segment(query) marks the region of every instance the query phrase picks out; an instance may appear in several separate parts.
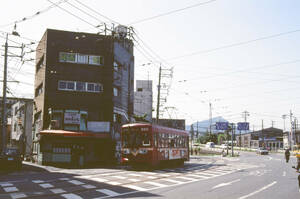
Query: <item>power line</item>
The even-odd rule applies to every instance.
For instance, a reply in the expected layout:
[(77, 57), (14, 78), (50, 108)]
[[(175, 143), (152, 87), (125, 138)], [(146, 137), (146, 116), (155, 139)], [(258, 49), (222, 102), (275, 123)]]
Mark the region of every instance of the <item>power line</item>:
[(181, 56), (177, 56), (172, 58), (166, 59), (169, 60), (174, 60), (181, 59), (187, 57), (196, 55), (201, 54), (211, 53), (212, 52), (225, 49), (248, 44), (253, 43), (258, 41), (270, 39), (283, 36), (286, 35), (295, 33), (300, 32), (300, 29), (296, 29), (296, 30), (289, 31), (271, 35), (267, 36), (261, 37), (254, 39), (246, 41), (234, 43), (232, 44), (222, 46), (215, 48), (199, 51), (194, 52), (186, 54)]
[(128, 24), (129, 25), (131, 25), (145, 22), (146, 21), (152, 20), (157, 18), (165, 16), (179, 12), (189, 9), (204, 5), (215, 2), (216, 1), (218, 0), (212, 0), (208, 1), (199, 3), (193, 5), (178, 9), (163, 13), (150, 17), (149, 17), (135, 21)]

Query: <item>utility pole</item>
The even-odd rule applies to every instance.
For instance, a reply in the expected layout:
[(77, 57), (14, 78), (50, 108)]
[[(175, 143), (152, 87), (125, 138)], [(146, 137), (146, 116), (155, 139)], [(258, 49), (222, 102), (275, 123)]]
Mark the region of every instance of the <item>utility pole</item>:
[(231, 146), (232, 158), (234, 155), (233, 146), (234, 148), (233, 143), (233, 135), (235, 130), (235, 126), (234, 123), (231, 123), (232, 127), (231, 141)]
[(161, 65), (159, 68), (159, 78), (158, 87), (157, 102), (156, 118), (157, 125), (158, 123), (159, 125), (159, 115), (160, 101), (160, 96), (161, 82)]
[(8, 38), (8, 33), (6, 36), (5, 49), (4, 60), (4, 64), (3, 83), (3, 91), (2, 108), (2, 152), (4, 152), (6, 148), (6, 99), (7, 81), (7, 58), (8, 44), (7, 42)]
[(244, 119), (245, 122), (247, 122), (247, 116), (251, 116), (250, 115), (248, 111), (243, 111), (245, 112), (242, 112)]
[(273, 129), (275, 121), (271, 120), (271, 124), (272, 124), (271, 126)]
[(291, 125), (290, 132), (289, 135), (290, 133), (289, 139), (290, 137), (290, 146), (293, 151), (293, 119), (292, 121), (293, 115), (292, 110), (290, 110), (290, 123)]
[(265, 147), (264, 140), (264, 136), (263, 132), (264, 126), (263, 119), (262, 122), (262, 128), (261, 132), (262, 138), (262, 147)]
[(286, 129), (285, 124), (285, 120), (287, 115), (283, 114), (285, 115), (282, 115), (282, 118), (284, 122), (283, 124), (284, 126), (283, 131), (285, 132)]
[(209, 116), (210, 124), (209, 129), (210, 129), (209, 133), (209, 137), (211, 138), (212, 128), (212, 105), (210, 101), (209, 104)]

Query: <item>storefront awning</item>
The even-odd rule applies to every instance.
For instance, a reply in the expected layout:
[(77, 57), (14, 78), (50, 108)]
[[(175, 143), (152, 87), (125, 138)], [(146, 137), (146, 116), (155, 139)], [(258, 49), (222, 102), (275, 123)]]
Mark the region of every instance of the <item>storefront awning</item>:
[(105, 138), (109, 138), (110, 136), (110, 134), (106, 133), (102, 133), (84, 132), (68, 131), (64, 130), (44, 130), (39, 132), (40, 135), (59, 136), (68, 137), (88, 137)]

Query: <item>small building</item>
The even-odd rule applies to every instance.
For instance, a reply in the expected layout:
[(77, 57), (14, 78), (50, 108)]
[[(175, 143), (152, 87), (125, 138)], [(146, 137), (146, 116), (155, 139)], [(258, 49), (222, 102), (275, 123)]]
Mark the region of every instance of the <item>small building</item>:
[(33, 105), (33, 100), (31, 99), (32, 100), (20, 101), (19, 101), (13, 105), (12, 104), (11, 111), (12, 111), (11, 116), (12, 114), (11, 121), (12, 126), (11, 135), (11, 141), (12, 145), (17, 146), (20, 150), (22, 154), (27, 155), (31, 155), (32, 151), (32, 127)]
[(133, 44), (127, 33), (126, 27), (118, 29), (119, 25), (111, 35), (103, 35), (79, 32), (75, 32), (47, 29), (37, 47), (36, 58), (35, 90), (33, 119), (34, 137), (34, 156), (36, 161), (41, 164), (59, 164), (75, 166), (89, 165), (120, 160), (121, 144), (121, 126), (131, 121), (133, 117), (134, 81), (134, 67)]
[(275, 150), (284, 148), (283, 143), (283, 133), (282, 129), (272, 128), (273, 127), (257, 131), (245, 133), (243, 134), (236, 134), (237, 147), (238, 146), (249, 148), (267, 147), (270, 150)]
[[(287, 131), (283, 133), (283, 140), (284, 148), (291, 148), (291, 145), (290, 132)], [(293, 137), (294, 135), (294, 138), (295, 144), (299, 144), (300, 142), (300, 130), (296, 130), (294, 133)]]
[(145, 119), (149, 122), (151, 123), (152, 121), (152, 109), (153, 97), (152, 84), (152, 80), (136, 80), (136, 90), (134, 94), (134, 114), (138, 116), (142, 116), (146, 115)]

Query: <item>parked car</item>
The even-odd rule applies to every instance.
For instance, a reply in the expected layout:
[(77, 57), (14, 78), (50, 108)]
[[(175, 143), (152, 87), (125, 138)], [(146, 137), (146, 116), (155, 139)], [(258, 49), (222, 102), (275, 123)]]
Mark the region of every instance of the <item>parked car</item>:
[(269, 151), (265, 148), (258, 148), (257, 150), (257, 154), (264, 155), (268, 155)]
[(207, 142), (205, 146), (207, 148), (214, 148), (215, 146), (216, 145), (212, 142)]
[(232, 149), (230, 148), (232, 147), (227, 144), (221, 144), (220, 148), (223, 149), (228, 149), (226, 148), (230, 149)]
[(19, 150), (16, 148), (8, 148), (1, 154), (0, 155), (0, 167), (3, 169), (21, 169), (22, 165), (22, 161), (23, 159), (21, 155)]

